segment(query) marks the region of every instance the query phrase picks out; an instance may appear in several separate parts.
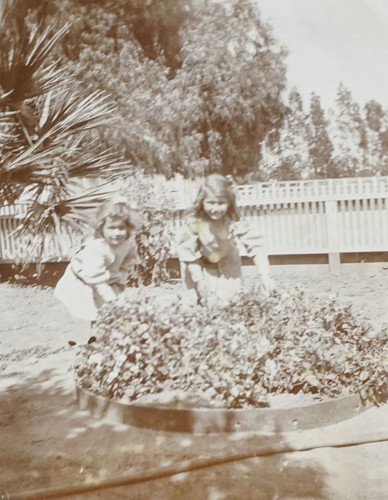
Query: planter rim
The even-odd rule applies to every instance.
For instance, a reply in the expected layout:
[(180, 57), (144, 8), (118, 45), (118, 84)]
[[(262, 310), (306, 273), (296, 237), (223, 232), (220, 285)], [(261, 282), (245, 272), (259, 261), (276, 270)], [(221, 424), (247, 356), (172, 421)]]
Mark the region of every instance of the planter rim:
[(143, 405), (128, 403), (103, 397), (95, 394), (82, 387), (76, 382), (75, 386), (77, 403), (80, 409), (89, 411), (94, 417), (103, 418), (138, 427), (162, 431), (189, 433), (226, 433), (248, 431), (275, 432), (284, 432), (309, 429), (334, 424), (356, 416), (372, 405), (364, 403), (358, 394), (329, 399), (312, 403), (288, 407), (270, 408), (225, 409), (221, 408), (173, 408), (155, 405)]

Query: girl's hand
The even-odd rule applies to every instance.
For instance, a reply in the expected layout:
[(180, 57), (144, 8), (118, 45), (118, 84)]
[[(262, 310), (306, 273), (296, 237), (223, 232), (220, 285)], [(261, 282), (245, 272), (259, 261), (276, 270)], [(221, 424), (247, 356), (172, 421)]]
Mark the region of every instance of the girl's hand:
[(118, 271), (117, 273), (111, 275), (111, 277), (109, 281), (110, 284), (118, 284), (124, 286), (126, 286), (128, 277), (126, 273), (122, 271)]
[(190, 263), (187, 265), (190, 276), (193, 282), (197, 284), (201, 282), (203, 279), (203, 271), (202, 267), (199, 263), (194, 261), (195, 262)]
[(117, 295), (114, 290), (112, 286), (111, 286), (107, 283), (101, 283), (95, 286), (95, 287), (99, 295), (100, 295), (104, 302), (109, 302), (116, 299)]
[(198, 281), (195, 285), (198, 298), (200, 303), (203, 304), (207, 301), (206, 300), (207, 293), (202, 281)]
[(259, 252), (254, 258), (254, 262), (256, 266), (258, 274), (261, 278), (262, 284), (265, 292), (268, 296), (275, 289), (275, 285), (273, 281), (270, 276), (270, 269), (268, 257), (266, 254)]
[(267, 278), (262, 278), (262, 282), (265, 294), (268, 296), (275, 290), (275, 284), (273, 280), (269, 277), (265, 277)]

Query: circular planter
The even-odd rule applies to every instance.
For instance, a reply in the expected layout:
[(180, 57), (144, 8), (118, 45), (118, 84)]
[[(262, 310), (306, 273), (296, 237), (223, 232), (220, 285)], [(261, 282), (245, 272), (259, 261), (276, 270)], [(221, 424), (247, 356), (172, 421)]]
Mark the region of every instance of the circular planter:
[(94, 394), (76, 384), (76, 399), (81, 410), (88, 410), (94, 417), (111, 419), (117, 422), (139, 427), (162, 431), (189, 433), (228, 433), (242, 431), (283, 432), (309, 429), (334, 424), (353, 417), (368, 408), (358, 395), (354, 395), (332, 399), (305, 405), (298, 405), (285, 408), (221, 409), (217, 408), (172, 408), (157, 406), (144, 406), (126, 403), (102, 397)]

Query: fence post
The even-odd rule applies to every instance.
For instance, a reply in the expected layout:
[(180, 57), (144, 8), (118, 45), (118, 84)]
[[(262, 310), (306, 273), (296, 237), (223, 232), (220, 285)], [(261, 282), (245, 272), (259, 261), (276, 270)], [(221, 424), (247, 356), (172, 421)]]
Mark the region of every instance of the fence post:
[(324, 203), (325, 207), (326, 221), (328, 240), (328, 251), (329, 267), (330, 273), (335, 274), (339, 274), (340, 270), (340, 256), (339, 233), (338, 219), (337, 202), (336, 200), (326, 200)]

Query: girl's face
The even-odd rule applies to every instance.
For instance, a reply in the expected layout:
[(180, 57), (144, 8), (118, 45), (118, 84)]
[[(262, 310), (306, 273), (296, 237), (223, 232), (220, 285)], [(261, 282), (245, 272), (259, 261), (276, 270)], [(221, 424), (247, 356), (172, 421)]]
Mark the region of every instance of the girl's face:
[(203, 209), (208, 218), (215, 221), (222, 219), (226, 214), (228, 209), (228, 202), (224, 197), (220, 197), (215, 195), (208, 194), (205, 198), (203, 202)]
[(117, 219), (107, 218), (102, 228), (102, 235), (109, 245), (114, 246), (118, 246), (126, 240), (128, 236), (128, 229), (124, 221)]

